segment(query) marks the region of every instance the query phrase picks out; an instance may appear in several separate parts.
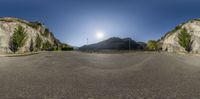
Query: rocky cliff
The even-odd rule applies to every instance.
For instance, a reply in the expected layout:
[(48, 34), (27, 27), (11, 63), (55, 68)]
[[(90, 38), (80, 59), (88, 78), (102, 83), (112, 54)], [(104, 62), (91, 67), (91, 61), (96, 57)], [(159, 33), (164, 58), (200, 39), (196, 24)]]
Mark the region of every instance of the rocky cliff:
[[(44, 26), (45, 25), (39, 22), (28, 22), (28, 21), (16, 18), (7, 17), (5, 18), (0, 18), (0, 53), (8, 53), (12, 51), (9, 48), (10, 44), (9, 46), (10, 39), (14, 32), (15, 28), (17, 28), (19, 25), (23, 27), (25, 30), (27, 34), (27, 38), (26, 42), (23, 47), (22, 46), (19, 50), (19, 52), (29, 52), (30, 50), (30, 46), (33, 46), (34, 51), (35, 49), (36, 42), (36, 38), (38, 35), (41, 39), (41, 47), (38, 49), (36, 50), (41, 50), (43, 45), (48, 42), (49, 44), (53, 46), (63, 44), (58, 40), (56, 39), (52, 33), (53, 32), (50, 32), (48, 28)], [(31, 45), (31, 41), (32, 39), (32, 43)]]
[(190, 35), (192, 36), (191, 38), (193, 42), (191, 48), (191, 53), (200, 53), (200, 19), (192, 19), (194, 20), (190, 20), (177, 26), (171, 31), (165, 34), (167, 35), (163, 36), (159, 42), (161, 44), (162, 48), (162, 50), (170, 52), (185, 52), (184, 48), (179, 45), (178, 40), (179, 40), (178, 38), (178, 34), (179, 34), (181, 29), (185, 28)]

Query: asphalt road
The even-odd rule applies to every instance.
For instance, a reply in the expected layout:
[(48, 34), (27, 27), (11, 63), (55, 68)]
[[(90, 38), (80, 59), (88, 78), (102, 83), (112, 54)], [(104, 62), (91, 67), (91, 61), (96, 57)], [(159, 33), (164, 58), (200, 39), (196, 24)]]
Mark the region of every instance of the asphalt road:
[(145, 53), (141, 52), (118, 54), (92, 54), (77, 52), (42, 52), (42, 53), (30, 56), (18, 57), (0, 57), (0, 99), (184, 99), (200, 99), (200, 56), (193, 56), (164, 53)]

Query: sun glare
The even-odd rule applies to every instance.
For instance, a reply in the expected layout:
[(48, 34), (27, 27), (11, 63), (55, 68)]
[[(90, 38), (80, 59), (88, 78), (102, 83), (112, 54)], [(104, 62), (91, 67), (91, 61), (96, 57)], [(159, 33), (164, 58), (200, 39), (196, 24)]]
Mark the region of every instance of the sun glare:
[(96, 36), (98, 39), (102, 39), (104, 37), (104, 33), (102, 32), (98, 32), (97, 31)]

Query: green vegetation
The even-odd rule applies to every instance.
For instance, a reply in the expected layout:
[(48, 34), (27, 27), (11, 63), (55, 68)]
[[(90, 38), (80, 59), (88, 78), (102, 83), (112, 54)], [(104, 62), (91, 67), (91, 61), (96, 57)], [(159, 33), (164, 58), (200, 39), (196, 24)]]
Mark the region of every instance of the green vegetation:
[(61, 44), (57, 44), (55, 47), (54, 51), (62, 51), (62, 47)]
[[(61, 43), (56, 41), (52, 43), (48, 41), (44, 42), (43, 41), (41, 37), (42, 36), (47, 37), (51, 39), (54, 39), (53, 33), (48, 30), (50, 29), (46, 28), (45, 29), (43, 33), (40, 34), (42, 35), (37, 35), (36, 39), (34, 40), (36, 41), (32, 41), (35, 39), (31, 39), (30, 44), (30, 46), (25, 48), (27, 49), (25, 50), (28, 50), (32, 52), (32, 51), (37, 50), (46, 50), (51, 51), (53, 50), (58, 51), (58, 50), (60, 51), (73, 50), (73, 48), (66, 44), (61, 44)], [(16, 52), (22, 47), (24, 46), (28, 38), (27, 37), (27, 33), (24, 28), (20, 25), (15, 29), (15, 30), (11, 38), (10, 37), (9, 47), (11, 51), (15, 53)], [(16, 18), (0, 18), (0, 21), (7, 22), (19, 22), (27, 25), (35, 29), (39, 29), (37, 28), (43, 25), (42, 23), (37, 21), (35, 22), (27, 22), (27, 21)]]
[(157, 41), (153, 40), (149, 40), (147, 44), (147, 47), (148, 49), (153, 51), (158, 50), (158, 46)]
[(185, 28), (183, 28), (182, 30), (181, 28), (180, 34), (179, 32), (178, 37), (179, 41), (178, 42), (180, 45), (181, 46), (186, 50), (184, 51), (190, 52), (191, 50), (191, 46), (193, 42), (191, 39), (191, 35), (189, 34)]
[(181, 29), (181, 25), (179, 25), (175, 27), (175, 30), (177, 30)]
[(14, 33), (11, 38), (10, 43), (10, 50), (14, 52), (15, 54), (16, 50), (17, 52), (19, 48), (23, 47), (25, 43), (27, 40), (27, 34), (25, 30), (22, 26), (19, 25), (16, 29), (15, 27)]
[(40, 49), (42, 44), (42, 40), (38, 34), (35, 41), (36, 45), (36, 48), (39, 49)]
[(33, 40), (31, 38), (30, 46), (29, 51), (30, 49), (30, 52), (34, 51), (34, 47)]
[(175, 27), (171, 32), (175, 32), (180, 29), (181, 29), (182, 25), (179, 25)]
[(42, 44), (42, 50), (53, 51), (68, 51), (73, 50), (73, 47), (70, 46), (66, 44), (61, 44), (55, 43), (55, 45), (53, 45), (48, 41), (46, 41), (46, 42)]
[(6, 19), (0, 18), (0, 21), (9, 22), (13, 22), (17, 21), (25, 24), (35, 29), (36, 29), (40, 26), (42, 26), (42, 23), (38, 22), (39, 21), (33, 22), (29, 22), (31, 23), (18, 19)]
[(41, 23), (32, 22), (30, 23), (26, 23), (27, 25), (35, 29), (37, 29), (40, 25), (41, 27)]
[(13, 22), (13, 20), (4, 19), (0, 19), (0, 21), (9, 22)]
[(192, 19), (195, 21), (200, 21), (200, 18), (196, 18), (198, 19)]
[(71, 47), (65, 44), (63, 44), (61, 48), (62, 51), (68, 51), (73, 50), (73, 47)]
[(46, 37), (49, 36), (50, 31), (49, 30), (47, 27), (44, 32), (45, 33), (41, 33), (42, 35)]
[(43, 48), (41, 49), (46, 50), (51, 50), (52, 46), (50, 42), (48, 41), (47, 41), (43, 44)]
[(66, 44), (58, 44), (54, 46), (53, 50), (56, 51), (69, 51), (74, 50), (73, 47), (70, 46)]

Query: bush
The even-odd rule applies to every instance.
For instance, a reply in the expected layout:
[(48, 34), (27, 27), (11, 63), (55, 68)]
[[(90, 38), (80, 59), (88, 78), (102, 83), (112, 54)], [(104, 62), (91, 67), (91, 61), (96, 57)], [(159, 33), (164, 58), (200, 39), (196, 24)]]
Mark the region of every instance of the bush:
[(182, 30), (181, 28), (180, 34), (179, 32), (178, 37), (179, 41), (178, 42), (180, 45), (181, 46), (186, 50), (184, 51), (190, 52), (192, 50), (191, 46), (193, 42), (191, 39), (191, 35), (189, 34), (185, 28), (183, 28)]
[(42, 35), (46, 37), (49, 36), (50, 31), (49, 30), (47, 27)]
[(64, 51), (68, 51), (73, 50), (73, 47), (68, 46), (70, 45), (64, 44), (61, 46), (61, 50)]
[(175, 32), (179, 30), (180, 30), (184, 23), (181, 24), (176, 26), (171, 32)]
[(149, 40), (147, 44), (147, 48), (150, 50), (154, 50), (152, 51), (158, 50), (158, 46), (157, 41), (153, 40)]
[(43, 44), (43, 48), (41, 49), (46, 50), (48, 50), (49, 51), (53, 49), (52, 47), (53, 47), (49, 41), (47, 41)]
[(69, 51), (74, 50), (73, 47), (62, 47), (62, 51)]
[(26, 23), (26, 24), (35, 29), (36, 29), (40, 26), (42, 26), (42, 23), (41, 23), (37, 21), (35, 22)]
[(71, 47), (65, 44), (59, 44), (55, 46), (54, 47), (54, 51), (69, 51), (74, 50), (73, 47)]

